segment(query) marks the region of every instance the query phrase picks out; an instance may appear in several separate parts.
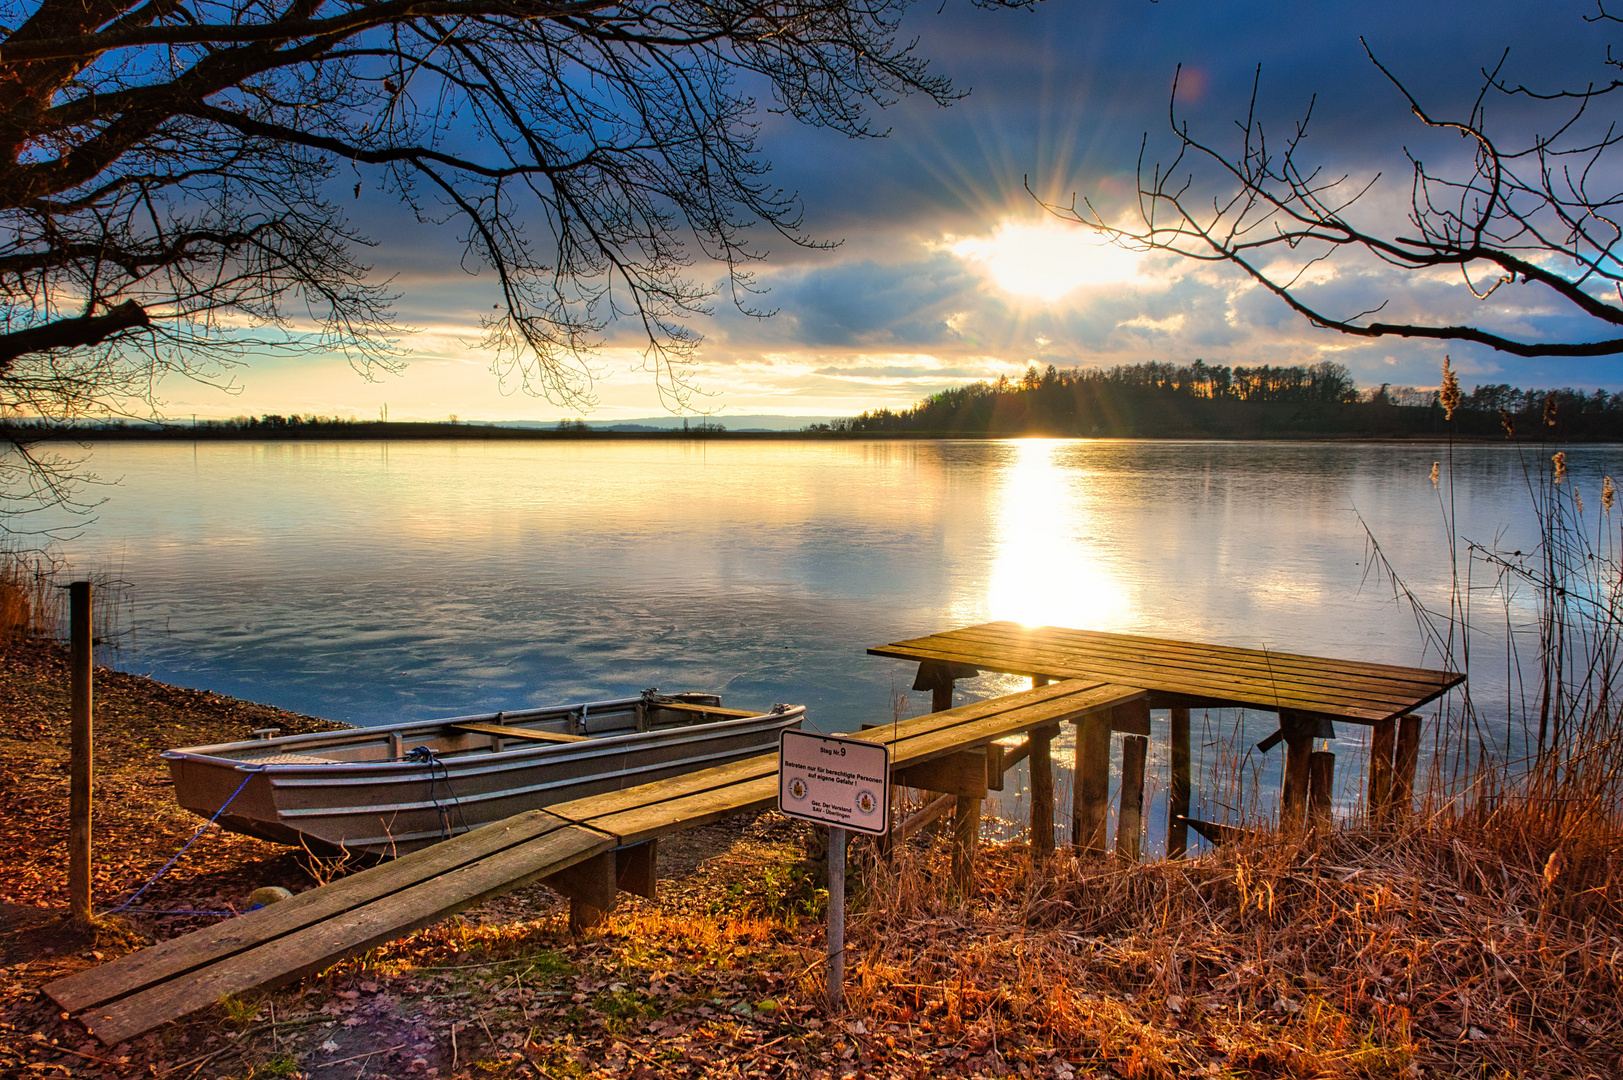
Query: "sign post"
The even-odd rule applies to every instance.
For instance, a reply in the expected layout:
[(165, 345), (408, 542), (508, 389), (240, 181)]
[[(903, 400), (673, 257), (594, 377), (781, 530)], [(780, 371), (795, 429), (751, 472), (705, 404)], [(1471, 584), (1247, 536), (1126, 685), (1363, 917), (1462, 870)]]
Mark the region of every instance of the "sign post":
[(827, 984), (830, 1009), (837, 1010), (843, 1007), (846, 832), (855, 831), (878, 836), (888, 832), (890, 820), (890, 772), (889, 747), (879, 743), (786, 729), (780, 737), (779, 810), (788, 816), (828, 826), (828, 955)]

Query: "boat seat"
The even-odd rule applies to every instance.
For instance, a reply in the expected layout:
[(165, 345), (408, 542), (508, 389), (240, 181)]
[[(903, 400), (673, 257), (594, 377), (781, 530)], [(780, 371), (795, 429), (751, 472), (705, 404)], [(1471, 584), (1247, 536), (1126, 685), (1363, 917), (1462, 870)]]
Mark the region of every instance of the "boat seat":
[(668, 710), (695, 714), (733, 718), (748, 718), (764, 715), (765, 711), (761, 710), (754, 711), (734, 709), (676, 701), (664, 701), (654, 700), (649, 702), (647, 707), (651, 710)]
[(523, 739), (547, 742), (572, 742), (587, 741), (587, 736), (550, 732), (483, 722), (468, 722), (449, 725), (455, 730), (512, 739)]

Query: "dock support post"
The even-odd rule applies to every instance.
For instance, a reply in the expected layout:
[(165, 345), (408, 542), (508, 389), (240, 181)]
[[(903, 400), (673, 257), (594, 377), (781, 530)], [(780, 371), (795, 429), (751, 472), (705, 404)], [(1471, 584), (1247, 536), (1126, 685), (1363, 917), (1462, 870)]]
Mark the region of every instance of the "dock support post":
[(1309, 762), (1313, 740), (1312, 729), (1306, 725), (1293, 723), (1282, 713), (1281, 721), (1286, 747), (1280, 814), (1280, 830), (1287, 835), (1299, 835), (1304, 828), (1309, 784)]
[(1055, 813), (1055, 798), (1051, 743), (1058, 730), (1057, 725), (1033, 730), (1028, 735), (1031, 749), (1029, 759), (1030, 785), (1030, 841), (1033, 864), (1045, 863), (1053, 854), (1055, 849), (1054, 821)]
[(974, 863), (980, 828), (983, 796), (967, 795), (957, 795), (954, 816), (952, 859), (952, 871), (954, 888), (958, 896), (967, 898), (972, 893), (974, 885)]
[(1416, 715), (1407, 715), (1400, 718), (1397, 736), (1390, 812), (1392, 821), (1399, 822), (1406, 820), (1412, 811), (1420, 742), (1422, 718)]
[(1371, 739), (1366, 804), (1366, 815), (1370, 825), (1383, 826), (1389, 821), (1393, 781), (1393, 766), (1397, 726), (1396, 719), (1390, 718), (1374, 722)]
[(1188, 840), (1187, 817), (1190, 809), (1191, 786), (1190, 709), (1186, 707), (1175, 707), (1170, 710), (1170, 741), (1171, 775), (1168, 798), (1167, 841), (1167, 858), (1180, 858), (1187, 852)]
[(1108, 802), (1109, 760), (1111, 723), (1108, 710), (1085, 715), (1077, 721), (1073, 795), (1072, 846), (1081, 854), (1103, 856), (1106, 852), (1106, 833)]
[(1144, 736), (1128, 735), (1123, 737), (1122, 778), (1115, 850), (1118, 856), (1129, 861), (1138, 861), (1141, 850), (1142, 821), (1145, 768), (1149, 740)]
[(544, 882), (570, 899), (569, 928), (572, 935), (581, 936), (600, 925), (617, 903), (619, 860), (615, 851), (606, 851), (544, 878)]
[(93, 745), (92, 708), (93, 682), (91, 584), (88, 580), (69, 583), (70, 615), (70, 764), (68, 882), (69, 912), (72, 920), (83, 927), (93, 922), (92, 891), (92, 813)]
[(1332, 815), (1332, 792), (1334, 777), (1335, 754), (1327, 751), (1317, 751), (1309, 754), (1308, 809), (1308, 819), (1310, 828), (1322, 836), (1329, 831)]

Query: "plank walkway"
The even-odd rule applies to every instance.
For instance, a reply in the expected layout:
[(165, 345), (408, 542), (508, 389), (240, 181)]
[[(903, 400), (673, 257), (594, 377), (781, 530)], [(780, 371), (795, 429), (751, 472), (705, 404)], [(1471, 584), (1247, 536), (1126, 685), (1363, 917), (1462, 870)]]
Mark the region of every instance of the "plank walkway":
[[(1334, 721), (1372, 726), (1366, 810), (1373, 822), (1388, 823), (1408, 812), (1420, 742), (1420, 718), (1413, 712), (1465, 680), (1460, 673), (1115, 633), (993, 622), (876, 646), (868, 653), (920, 662), (914, 689), (932, 689), (935, 709), (951, 707), (954, 681), (987, 671), (1030, 676), (1035, 685), (1053, 679), (1102, 679), (1144, 690), (1149, 707), (1170, 709), (1171, 781), (1169, 785), (1166, 848), (1169, 858), (1186, 852), (1189, 826), (1198, 824), (1188, 817), (1191, 797), (1190, 708), (1242, 707), (1278, 713), (1280, 730), (1257, 745), (1265, 753), (1282, 741), (1285, 745), (1279, 826), (1290, 834), (1329, 823), (1335, 754), (1314, 748), (1316, 738), (1334, 738)], [(1078, 728), (1078, 791), (1083, 793), (1073, 817), (1073, 834), (1084, 851), (1103, 852), (1111, 730), (1127, 732), (1122, 746), (1123, 780), (1116, 853), (1137, 857), (1148, 717), (1145, 712), (1136, 731), (1130, 723)]]
[(1271, 711), (1292, 711), (1363, 724), (1398, 718), (1435, 699), (1465, 679), (1457, 673), (1131, 635), (1053, 627), (1030, 628), (1014, 622), (992, 622), (870, 648), (869, 654), (947, 665), (966, 675), (969, 668), (1042, 678), (1103, 679), (1149, 691), (1152, 707), (1248, 707)]
[[(299, 895), (51, 983), (44, 990), (64, 1010), (72, 1014), (109, 1047), (231, 995), (283, 985), (515, 888), (544, 879), (588, 908), (612, 905), (616, 887), (628, 888), (628, 852), (645, 851), (658, 837), (776, 804), (777, 756), (768, 754), (645, 785), (528, 811)], [(866, 731), (856, 737), (890, 745), (896, 782), (929, 781), (956, 768), (980, 768), (979, 792), (986, 790), (984, 748), (995, 740), (1024, 732), (1037, 734), (1144, 699), (1142, 691), (1095, 679), (1068, 680)], [(651, 892), (651, 858), (641, 864)]]

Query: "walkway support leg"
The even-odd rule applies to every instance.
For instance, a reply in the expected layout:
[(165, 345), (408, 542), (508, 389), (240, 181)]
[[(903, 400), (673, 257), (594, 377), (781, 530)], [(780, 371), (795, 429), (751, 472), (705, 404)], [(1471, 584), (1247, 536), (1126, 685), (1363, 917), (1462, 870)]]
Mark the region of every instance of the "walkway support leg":
[(1142, 736), (1128, 735), (1123, 737), (1122, 778), (1115, 850), (1118, 856), (1129, 861), (1136, 861), (1140, 858), (1141, 844), (1145, 768), (1148, 749), (1148, 739)]
[(981, 822), (982, 796), (958, 795), (955, 806), (952, 858), (953, 885), (958, 897), (969, 897), (974, 887), (974, 863)]
[(1030, 782), (1030, 845), (1034, 864), (1042, 864), (1053, 855), (1055, 848), (1054, 822), (1055, 812), (1055, 795), (1051, 745), (1057, 726), (1032, 730), (1029, 734), (1031, 750), (1029, 760)]
[(1170, 732), (1171, 778), (1168, 796), (1167, 858), (1180, 858), (1186, 853), (1188, 844), (1188, 826), (1186, 820), (1190, 810), (1191, 786), (1190, 708), (1176, 707), (1170, 710), (1171, 717)]
[(1332, 819), (1332, 792), (1334, 780), (1335, 754), (1327, 751), (1317, 751), (1309, 754), (1308, 811), (1308, 826), (1321, 836), (1328, 832)]
[(1399, 822), (1406, 820), (1412, 811), (1420, 742), (1422, 718), (1416, 715), (1406, 715), (1400, 719), (1397, 736), (1390, 813), (1392, 821)]
[(580, 936), (594, 929), (603, 922), (616, 903), (618, 888), (618, 861), (615, 851), (605, 851), (544, 879), (545, 883), (570, 899), (569, 928), (572, 935)]
[(1372, 729), (1366, 801), (1366, 816), (1372, 825), (1385, 825), (1389, 819), (1393, 780), (1393, 766), (1397, 727), (1397, 720), (1389, 718), (1375, 722)]
[(1280, 830), (1287, 835), (1299, 835), (1304, 828), (1309, 782), (1309, 758), (1312, 751), (1313, 736), (1308, 731), (1298, 728), (1286, 731), (1285, 739), (1286, 749), (1280, 813)]
[(1102, 856), (1106, 853), (1110, 739), (1111, 725), (1109, 712), (1098, 712), (1083, 716), (1077, 723), (1073, 795), (1072, 845), (1080, 854)]

